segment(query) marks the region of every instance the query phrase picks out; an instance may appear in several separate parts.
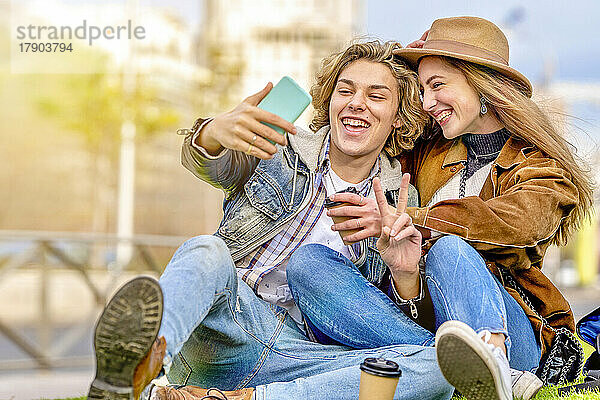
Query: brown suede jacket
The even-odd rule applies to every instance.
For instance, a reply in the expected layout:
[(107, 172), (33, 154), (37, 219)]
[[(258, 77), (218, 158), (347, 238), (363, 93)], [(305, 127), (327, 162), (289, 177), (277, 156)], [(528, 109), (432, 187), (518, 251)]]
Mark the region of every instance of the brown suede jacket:
[[(564, 327), (574, 332), (574, 318), (569, 304), (561, 293), (541, 271), (543, 255), (563, 220), (574, 208), (578, 201), (578, 191), (571, 181), (568, 173), (560, 164), (532, 146), (513, 136), (504, 145), (478, 197), (470, 197), (442, 201), (430, 207), (410, 207), (407, 212), (413, 219), (414, 224), (448, 234), (453, 234), (463, 238), (482, 254), (489, 268), (504, 284), (507, 290), (524, 309), (531, 322), (540, 344), (543, 356), (551, 345), (555, 334), (547, 325), (557, 328)], [(453, 176), (461, 171), (467, 158), (466, 148), (460, 139), (448, 140), (441, 135), (428, 140), (420, 141), (413, 151), (399, 156), (403, 172), (411, 172), (411, 180), (418, 190), (420, 197), (419, 205), (427, 205), (433, 195)], [(543, 322), (514, 289), (510, 288), (502, 277), (500, 270), (508, 271), (523, 289), (536, 310), (548, 323)]]

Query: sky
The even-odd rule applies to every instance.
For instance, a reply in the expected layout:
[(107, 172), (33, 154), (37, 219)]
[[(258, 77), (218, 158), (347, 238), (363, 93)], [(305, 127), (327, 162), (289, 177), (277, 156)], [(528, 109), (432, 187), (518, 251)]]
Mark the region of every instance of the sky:
[(395, 39), (405, 44), (419, 37), (431, 24), (437, 18), (453, 16), (470, 15), (486, 18), (499, 25), (508, 36), (511, 51), (510, 63), (533, 81), (541, 80), (544, 63), (553, 66), (555, 80), (600, 82), (600, 29), (597, 24), (600, 14), (600, 1), (594, 0), (529, 0), (525, 2), (512, 0), (497, 1), (481, 0), (477, 1), (455, 0), (390, 1), (382, 0), (367, 0), (367, 29), (369, 33), (385, 39)]

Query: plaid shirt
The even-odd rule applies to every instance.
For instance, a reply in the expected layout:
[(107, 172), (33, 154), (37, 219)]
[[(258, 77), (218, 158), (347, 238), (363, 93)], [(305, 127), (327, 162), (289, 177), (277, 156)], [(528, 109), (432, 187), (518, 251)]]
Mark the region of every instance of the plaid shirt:
[[(283, 227), (277, 235), (236, 263), (238, 275), (256, 292), (263, 277), (270, 272), (279, 268), (285, 267), (291, 254), (303, 243), (324, 211), (324, 205), (327, 195), (323, 179), (329, 171), (329, 140), (328, 138), (319, 158), (319, 166), (316, 171), (313, 186), (313, 195), (308, 205), (298, 213), (296, 217)], [(372, 170), (369, 178), (359, 190), (360, 194), (366, 197), (371, 190), (373, 177), (380, 174), (379, 160)], [(348, 247), (354, 260), (360, 256), (360, 244), (356, 243)]]

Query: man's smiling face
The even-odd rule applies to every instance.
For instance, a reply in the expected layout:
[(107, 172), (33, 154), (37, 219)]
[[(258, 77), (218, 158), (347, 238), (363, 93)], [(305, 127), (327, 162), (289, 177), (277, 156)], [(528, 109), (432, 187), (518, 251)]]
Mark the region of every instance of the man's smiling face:
[(331, 146), (330, 151), (332, 158), (350, 158), (355, 159), (379, 155), (389, 135), (398, 124), (397, 114), (399, 102), (398, 95), (398, 84), (389, 67), (384, 64), (360, 59), (348, 65), (339, 75), (329, 105), (329, 114), (331, 130)]

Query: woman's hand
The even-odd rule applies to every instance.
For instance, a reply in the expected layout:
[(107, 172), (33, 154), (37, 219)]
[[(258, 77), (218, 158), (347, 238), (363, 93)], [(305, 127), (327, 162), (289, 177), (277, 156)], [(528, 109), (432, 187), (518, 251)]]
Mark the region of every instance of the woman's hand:
[(381, 217), (375, 200), (353, 193), (337, 193), (329, 196), (329, 200), (348, 203), (351, 205), (328, 209), (326, 214), (331, 217), (351, 217), (351, 219), (332, 225), (332, 231), (360, 230), (343, 238), (346, 243), (354, 243), (369, 237), (379, 237), (381, 233)]
[(261, 122), (265, 122), (281, 128), (285, 131), (294, 134), (296, 130), (293, 124), (274, 114), (256, 107), (260, 102), (272, 89), (273, 85), (269, 82), (262, 90), (250, 96), (231, 111), (218, 115), (206, 125), (202, 129), (196, 140), (196, 144), (204, 148), (209, 154), (216, 155), (225, 148), (239, 151), (263, 159), (271, 159), (277, 151), (276, 146), (267, 140), (272, 141), (283, 146), (287, 145), (287, 138)]
[(429, 31), (430, 30), (426, 30), (419, 39), (416, 40), (410, 43), (405, 47), (407, 48), (422, 48), (428, 35)]
[(410, 174), (404, 174), (400, 185), (398, 202), (396, 211), (392, 212), (389, 208), (379, 180), (375, 178), (373, 182), (378, 207), (381, 215), (382, 233), (377, 242), (377, 247), (383, 260), (390, 269), (395, 286), (401, 297), (406, 299), (416, 297), (419, 293), (419, 270), (418, 265), (421, 255), (421, 246), (422, 236), (412, 223), (411, 217), (405, 213), (408, 197), (408, 190), (410, 178)]

